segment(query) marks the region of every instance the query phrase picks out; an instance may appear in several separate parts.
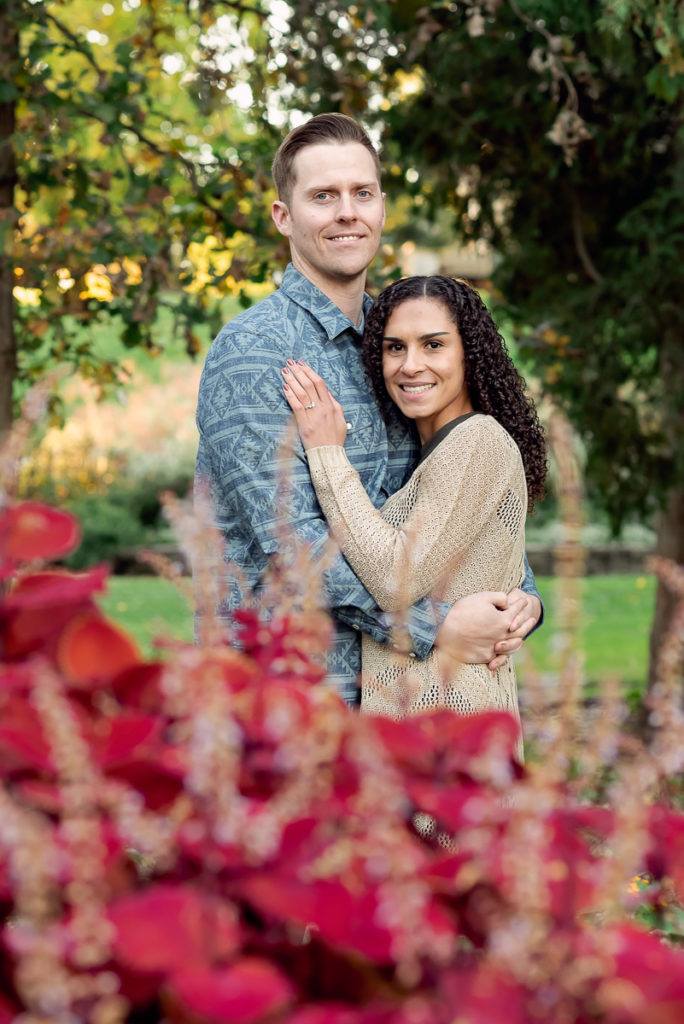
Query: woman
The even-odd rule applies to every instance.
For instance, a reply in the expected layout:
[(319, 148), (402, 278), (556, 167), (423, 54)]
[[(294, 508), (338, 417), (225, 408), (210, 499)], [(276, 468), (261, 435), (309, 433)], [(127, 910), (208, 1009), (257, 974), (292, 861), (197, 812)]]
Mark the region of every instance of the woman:
[[(469, 593), (486, 590), (510, 591), (523, 579), (524, 526), (528, 502), (542, 495), (546, 469), (545, 442), (536, 412), (489, 313), (476, 292), (463, 282), (437, 276), (409, 278), (392, 284), (382, 292), (368, 315), (363, 342), (364, 362), (378, 401), (387, 417), (398, 413), (414, 421), (422, 446), (419, 462), (407, 483), (376, 511), (345, 455), (346, 422), (342, 408), (315, 373), (302, 362), (284, 368), (284, 392), (296, 418), (319, 503), (347, 561), (383, 610), (398, 612), (428, 594), (450, 603)], [(399, 717), (444, 705), (464, 715), (495, 707), (519, 716), (514, 668), (509, 662), (493, 673), (484, 665), (444, 664), (437, 649), (422, 663), (363, 636), (362, 710)]]

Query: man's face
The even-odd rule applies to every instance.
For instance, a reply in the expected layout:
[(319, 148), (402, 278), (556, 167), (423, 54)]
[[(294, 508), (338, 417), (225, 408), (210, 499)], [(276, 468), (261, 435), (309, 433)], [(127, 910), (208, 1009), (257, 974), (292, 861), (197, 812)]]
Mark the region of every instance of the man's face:
[(295, 178), (289, 203), (278, 201), (273, 205), (273, 219), (279, 231), (289, 239), (293, 265), (326, 294), (332, 289), (359, 279), (364, 282), (367, 268), (377, 252), (385, 216), (384, 200), (372, 155), (359, 143), (331, 144), (322, 143), (305, 147), (297, 155), (294, 162)]

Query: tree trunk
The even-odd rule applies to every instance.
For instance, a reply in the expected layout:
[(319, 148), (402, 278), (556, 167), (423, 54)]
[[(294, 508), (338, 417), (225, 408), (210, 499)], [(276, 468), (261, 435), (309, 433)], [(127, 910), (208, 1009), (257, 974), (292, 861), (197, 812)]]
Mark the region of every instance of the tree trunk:
[[(0, 335), (0, 437), (11, 425), (13, 417), (13, 385), (17, 368), (14, 326), (13, 291), (13, 264), (10, 256), (13, 246), (13, 235), (16, 225), (16, 211), (14, 207), (14, 193), (16, 181), (16, 163), (12, 137), (15, 129), (15, 100), (0, 102)], [(11, 12), (4, 4), (5, 10), (0, 13), (0, 54), (4, 68), (17, 68), (19, 48), (18, 32)]]
[[(681, 452), (684, 445), (684, 340), (675, 323), (664, 333), (662, 345), (661, 370), (664, 389), (664, 408), (669, 412), (667, 427), (670, 442), (678, 473), (678, 484), (668, 493), (667, 504), (660, 514), (658, 524), (657, 554), (684, 566), (684, 489), (681, 485)], [(676, 602), (675, 596), (658, 580), (650, 644), (649, 689), (657, 680), (658, 659)], [(684, 683), (684, 662), (683, 658), (680, 673)], [(673, 313), (678, 308), (672, 304)]]
[[(684, 565), (684, 488), (670, 491), (667, 506), (660, 515), (658, 527), (657, 554), (674, 561), (678, 564)], [(652, 626), (650, 645), (649, 688), (655, 683), (657, 676), (658, 659), (676, 601), (675, 597), (659, 580), (657, 588), (654, 615)], [(684, 661), (682, 666), (682, 676), (684, 681)]]

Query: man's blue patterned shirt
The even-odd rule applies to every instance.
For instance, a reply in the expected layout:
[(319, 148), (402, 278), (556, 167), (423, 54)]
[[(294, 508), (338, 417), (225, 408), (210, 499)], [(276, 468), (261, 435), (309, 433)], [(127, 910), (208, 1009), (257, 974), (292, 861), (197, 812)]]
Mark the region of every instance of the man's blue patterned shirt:
[[(270, 556), (277, 548), (278, 506), (276, 488), (278, 450), (292, 415), (282, 392), (281, 371), (288, 358), (305, 360), (321, 377), (343, 407), (350, 428), (344, 448), (376, 507), (403, 485), (417, 457), (417, 444), (400, 423), (388, 427), (380, 415), (364, 375), (360, 351), (361, 335), (344, 313), (290, 264), (277, 291), (224, 326), (210, 348), (200, 384), (197, 419), (200, 438), (195, 479), (209, 481), (218, 526), (226, 538), (226, 561), (239, 567), (250, 589), (258, 592)], [(327, 598), (334, 618), (335, 636), (328, 658), (329, 679), (351, 703), (355, 699), (360, 665), (360, 632), (368, 632), (379, 642), (387, 642), (390, 631), (383, 614), (340, 555), (325, 576)], [(312, 558), (320, 557), (329, 534), (312, 486), (303, 449), (297, 441), (291, 483), (290, 510), (297, 537), (312, 544)], [(416, 656), (427, 657), (442, 617), (427, 600), (416, 607), (409, 626)], [(247, 595), (231, 573), (226, 619), (230, 622), (230, 612), (245, 603)], [(364, 316), (372, 302), (364, 296)]]

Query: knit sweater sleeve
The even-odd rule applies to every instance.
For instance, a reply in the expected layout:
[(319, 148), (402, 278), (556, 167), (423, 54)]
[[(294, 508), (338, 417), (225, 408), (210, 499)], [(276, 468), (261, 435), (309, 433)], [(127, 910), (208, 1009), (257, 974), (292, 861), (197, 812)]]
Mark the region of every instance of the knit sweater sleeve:
[(347, 560), (382, 610), (394, 611), (408, 607), (423, 596), (434, 594), (447, 571), (457, 563), (505, 497), (520, 459), (518, 449), (504, 430), (490, 417), (478, 416), (452, 431), (414, 473), (404, 490), (416, 489), (409, 499), (410, 511), (402, 524), (394, 526), (373, 506), (341, 446), (323, 446), (308, 450), (309, 468), (321, 508)]

